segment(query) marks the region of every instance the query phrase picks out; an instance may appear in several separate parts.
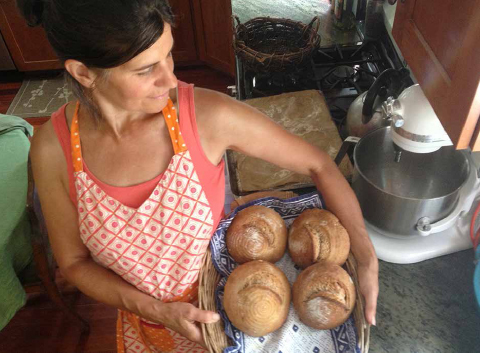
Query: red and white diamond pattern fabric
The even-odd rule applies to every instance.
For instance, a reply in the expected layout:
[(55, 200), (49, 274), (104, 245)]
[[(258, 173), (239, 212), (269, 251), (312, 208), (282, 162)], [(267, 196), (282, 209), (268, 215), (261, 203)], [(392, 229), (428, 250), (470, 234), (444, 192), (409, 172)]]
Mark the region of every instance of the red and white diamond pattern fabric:
[[(183, 140), (173, 104), (169, 99), (167, 107), (162, 111), (168, 127), (175, 153), (157, 185), (147, 200), (139, 208), (128, 207), (108, 195), (84, 172), (81, 151), (81, 143), (78, 124), (78, 103), (71, 125), (71, 144), (77, 202), (78, 219), (81, 239), (90, 251), (93, 259), (103, 266), (112, 270), (140, 290), (164, 302), (185, 301), (195, 300), (191, 293), (196, 292), (199, 272), (203, 258), (214, 230), (214, 221), (212, 211), (196, 172), (191, 156)], [(144, 327), (140, 323), (153, 324), (139, 318), (133, 314), (120, 311), (117, 329), (118, 341), (118, 351), (122, 353), (181, 352), (206, 353), (203, 348), (171, 330), (153, 325)], [(148, 332), (154, 341), (144, 340)], [(132, 327), (132, 322), (136, 322), (137, 327)]]
[(91, 252), (93, 258), (99, 263), (111, 269), (141, 290), (161, 300), (165, 301), (182, 294), (185, 289), (197, 281), (202, 259), (208, 246), (214, 223), (212, 213), (195, 171), (188, 151), (175, 155), (161, 180), (147, 201), (137, 209), (133, 209), (118, 202), (107, 195), (82, 171), (75, 173), (79, 211), (79, 226), (82, 239)]

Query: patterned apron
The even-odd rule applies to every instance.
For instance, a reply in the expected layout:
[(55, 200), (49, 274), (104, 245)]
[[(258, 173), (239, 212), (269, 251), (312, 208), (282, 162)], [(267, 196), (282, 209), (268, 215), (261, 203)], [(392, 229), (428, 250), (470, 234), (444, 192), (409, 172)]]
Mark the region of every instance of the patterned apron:
[[(78, 123), (78, 104), (72, 121), (71, 132), (71, 147), (74, 169), (74, 181), (76, 190), (79, 227), (82, 240), (96, 262), (113, 271), (138, 289), (164, 302), (174, 302), (179, 301), (195, 303), (197, 296), (199, 270), (213, 231), (214, 221), (211, 209), (199, 180), (189, 152), (181, 134), (175, 108), (169, 98), (167, 106), (163, 110), (163, 115), (167, 124), (174, 149), (174, 156), (149, 198), (138, 208), (128, 207), (109, 196), (84, 172)], [(120, 310), (117, 323), (118, 352), (126, 353), (153, 352), (190, 352), (194, 353), (207, 352), (203, 348), (164, 326), (146, 321), (131, 313)]]

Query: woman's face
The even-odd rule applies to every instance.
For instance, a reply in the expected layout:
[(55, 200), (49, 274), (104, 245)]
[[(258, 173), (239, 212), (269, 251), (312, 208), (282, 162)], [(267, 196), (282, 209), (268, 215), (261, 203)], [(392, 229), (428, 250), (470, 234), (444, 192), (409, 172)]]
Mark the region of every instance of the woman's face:
[(163, 109), (167, 103), (169, 95), (169, 90), (177, 87), (177, 79), (173, 72), (174, 66), (172, 55), (173, 39), (170, 25), (165, 22), (164, 32), (155, 44), (126, 63), (110, 70), (108, 77), (105, 84), (100, 85), (96, 91), (96, 95), (102, 100), (106, 100), (115, 107), (130, 112), (141, 112), (150, 114), (157, 113)]

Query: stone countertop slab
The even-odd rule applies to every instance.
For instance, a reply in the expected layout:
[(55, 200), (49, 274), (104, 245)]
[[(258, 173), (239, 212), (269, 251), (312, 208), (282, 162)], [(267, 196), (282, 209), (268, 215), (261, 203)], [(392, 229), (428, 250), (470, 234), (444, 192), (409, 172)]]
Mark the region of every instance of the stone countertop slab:
[(380, 291), (377, 312), (377, 327), (372, 327), (370, 346), (370, 353), (469, 353), (480, 352), (480, 311), (477, 307), (473, 289), (473, 250), (468, 250), (414, 264), (404, 265), (393, 264), (381, 261), (379, 277)]
[[(306, 91), (293, 92), (272, 96), (246, 100), (245, 103), (257, 109), (286, 130), (299, 137), (327, 153), (334, 160), (342, 144), (340, 136), (331, 116), (323, 94), (316, 90), (304, 90)], [(263, 160), (234, 151), (227, 151), (227, 162), (230, 170), (234, 172), (231, 182), (237, 194), (243, 194), (255, 191), (277, 189), (296, 189), (300, 187), (315, 186), (309, 176), (299, 174), (274, 165)], [(348, 158), (344, 158), (340, 166), (340, 170), (347, 179), (351, 177), (353, 169)], [(280, 151), (285, 154), (290, 151)]]

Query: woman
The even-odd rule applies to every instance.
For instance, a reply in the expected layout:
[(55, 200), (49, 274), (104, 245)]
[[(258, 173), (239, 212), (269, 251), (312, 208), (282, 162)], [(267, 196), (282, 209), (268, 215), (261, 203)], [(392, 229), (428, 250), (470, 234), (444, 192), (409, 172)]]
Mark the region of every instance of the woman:
[(203, 254), (222, 215), (224, 196), (224, 166), (222, 158), (227, 148), (234, 149), (300, 173), (311, 176), (332, 212), (336, 214), (350, 234), (353, 253), (357, 259), (361, 291), (366, 299), (366, 320), (374, 325), (378, 287), (378, 263), (354, 194), (328, 155), (282, 129), (256, 110), (219, 93), (178, 82), (173, 72), (172, 33), (173, 16), (166, 0), (18, 0), (20, 8), (30, 24), (43, 24), (49, 40), (64, 65), (78, 100), (63, 107), (38, 131), (32, 143), (31, 154), (34, 174), (53, 250), (60, 268), (66, 278), (88, 296), (119, 309), (118, 330), (118, 352), (150, 351), (155, 352), (188, 351), (203, 352), (203, 340), (197, 322), (211, 323), (219, 320), (219, 314), (195, 308), (198, 273)]

